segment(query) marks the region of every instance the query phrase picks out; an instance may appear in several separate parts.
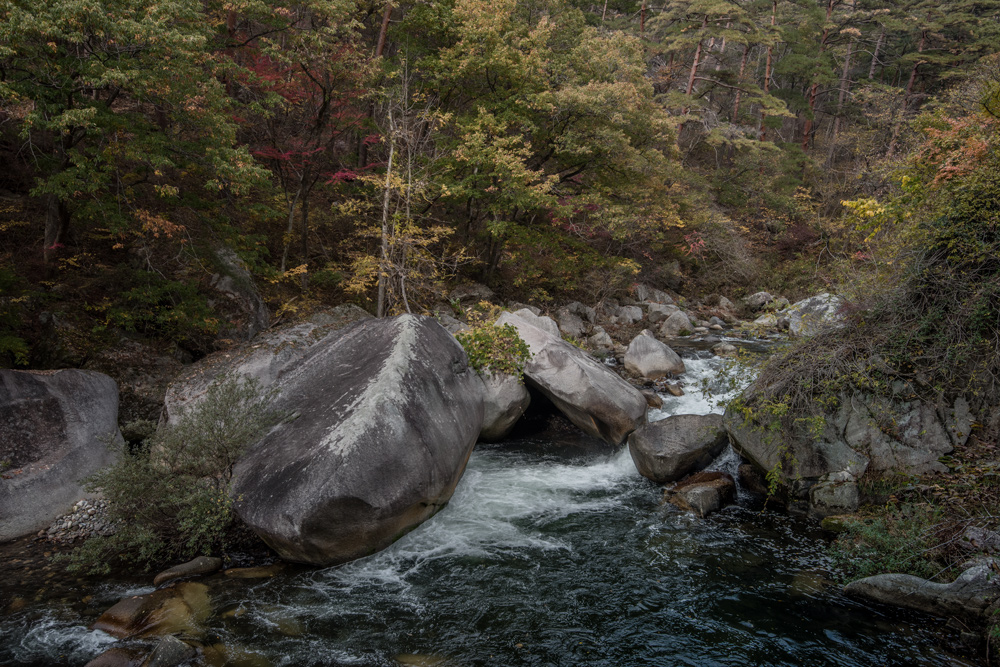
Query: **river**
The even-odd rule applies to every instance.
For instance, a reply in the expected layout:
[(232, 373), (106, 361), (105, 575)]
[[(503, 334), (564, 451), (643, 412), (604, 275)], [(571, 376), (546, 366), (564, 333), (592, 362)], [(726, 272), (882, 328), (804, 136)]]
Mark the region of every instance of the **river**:
[[(449, 506), (384, 552), (346, 565), (319, 570), (291, 569), (269, 580), (231, 581), (218, 575), (208, 578), (216, 611), (206, 631), (206, 641), (240, 648), (242, 665), (472, 666), (750, 666), (754, 665), (947, 666), (971, 664), (939, 647), (940, 620), (887, 608), (876, 608), (844, 598), (827, 578), (826, 540), (811, 522), (761, 508), (743, 494), (739, 503), (703, 520), (662, 503), (662, 489), (638, 475), (626, 450), (612, 451), (568, 428), (548, 428), (499, 445), (478, 446)], [(150, 587), (115, 580), (81, 586), (66, 602), (43, 600), (0, 618), (0, 665), (82, 665), (115, 641), (87, 627), (97, 614), (124, 595), (150, 591)], [(699, 388), (717, 363), (703, 351), (687, 349), (686, 396), (669, 398), (650, 418), (720, 410)], [(732, 470), (737, 460), (730, 450), (713, 467)]]

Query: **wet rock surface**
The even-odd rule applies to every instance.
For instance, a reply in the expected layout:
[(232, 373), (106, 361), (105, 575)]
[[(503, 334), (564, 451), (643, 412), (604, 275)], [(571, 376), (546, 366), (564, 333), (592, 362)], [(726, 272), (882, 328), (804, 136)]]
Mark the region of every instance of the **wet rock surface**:
[(629, 451), (640, 473), (647, 478), (659, 483), (672, 482), (706, 467), (720, 454), (727, 444), (727, 438), (721, 415), (675, 415), (640, 427), (628, 437)]

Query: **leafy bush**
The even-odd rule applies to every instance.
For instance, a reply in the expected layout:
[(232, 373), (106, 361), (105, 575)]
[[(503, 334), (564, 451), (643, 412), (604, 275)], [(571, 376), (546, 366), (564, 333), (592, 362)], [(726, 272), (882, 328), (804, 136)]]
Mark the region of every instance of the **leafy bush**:
[(71, 555), (70, 571), (107, 572), (112, 559), (148, 568), (172, 558), (188, 558), (224, 549), (237, 524), (232, 508), (230, 489), (233, 467), (243, 451), (282, 418), (270, 405), (275, 391), (264, 391), (255, 379), (228, 377), (215, 383), (208, 391), (203, 401), (183, 416), (175, 426), (162, 428), (135, 451), (123, 444), (112, 445), (117, 451), (117, 462), (87, 480), (87, 490), (102, 492), (108, 504), (108, 517), (117, 529), (113, 535), (92, 537)]
[(512, 375), (521, 379), (524, 365), (530, 358), (529, 348), (519, 335), (515, 327), (509, 324), (499, 325), (486, 323), (474, 328), (470, 331), (459, 333), (455, 336), (465, 349), (469, 359), (470, 366), (478, 372), (488, 371)]

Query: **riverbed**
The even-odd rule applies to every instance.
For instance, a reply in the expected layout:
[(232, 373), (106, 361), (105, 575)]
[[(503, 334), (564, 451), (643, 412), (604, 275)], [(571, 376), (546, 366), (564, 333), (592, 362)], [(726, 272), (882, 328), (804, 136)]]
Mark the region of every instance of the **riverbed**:
[[(294, 567), (265, 580), (228, 580), (220, 575), (207, 578), (215, 610), (202, 641), (234, 648), (245, 665), (435, 665), (460, 667), (540, 665), (625, 667), (629, 666), (870, 665), (950, 666), (972, 664), (941, 647), (940, 620), (859, 603), (843, 597), (828, 576), (827, 539), (812, 521), (765, 509), (743, 492), (739, 504), (702, 520), (662, 502), (662, 488), (638, 475), (626, 448), (613, 451), (554, 419), (548, 424), (499, 445), (478, 445), (449, 506), (383, 552), (346, 565), (318, 570)], [(81, 665), (114, 644), (113, 638), (87, 628), (98, 614), (123, 596), (153, 590), (140, 580), (65, 583), (56, 599), (25, 597), (25, 606), (0, 618), (0, 665)], [(702, 388), (717, 363), (705, 350), (684, 349), (688, 370), (684, 397), (664, 396), (664, 407), (649, 418), (722, 410)], [(712, 467), (732, 471), (738, 460), (729, 450)]]

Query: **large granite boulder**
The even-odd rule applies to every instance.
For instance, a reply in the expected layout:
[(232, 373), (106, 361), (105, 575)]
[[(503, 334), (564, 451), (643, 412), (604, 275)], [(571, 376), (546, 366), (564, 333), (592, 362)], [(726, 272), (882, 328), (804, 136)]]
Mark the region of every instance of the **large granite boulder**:
[(647, 309), (648, 313), (647, 315), (650, 322), (655, 324), (664, 321), (672, 315), (680, 310), (677, 306), (664, 304), (650, 303)]
[(561, 332), (557, 323), (550, 317), (538, 314), (527, 308), (523, 308), (514, 312), (513, 314), (535, 327), (557, 338), (561, 338)]
[(79, 370), (37, 371), (0, 370), (0, 461), (4, 462), (4, 469), (0, 471), (0, 541), (10, 540), (47, 528), (54, 519), (69, 512), (77, 501), (86, 494), (81, 480), (113, 462), (113, 453), (109, 446), (113, 441), (122, 442), (117, 423), (119, 395), (115, 383), (110, 377), (96, 372)]
[(721, 454), (727, 443), (727, 436), (721, 415), (673, 415), (662, 420), (642, 425), (628, 437), (629, 451), (638, 470), (642, 475), (658, 483), (673, 482), (691, 473), (702, 470)]
[(248, 343), (236, 348), (215, 353), (190, 366), (167, 388), (160, 418), (161, 423), (176, 424), (182, 414), (201, 402), (210, 386), (218, 379), (228, 375), (238, 375), (258, 380), (265, 387), (272, 386), (298, 365), (311, 349), (351, 323), (371, 318), (369, 314), (355, 305), (343, 305), (316, 313), (307, 321), (295, 325), (269, 330)]
[(445, 506), (460, 478), (483, 423), (483, 384), (468, 366), (464, 349), (432, 318), (404, 315), (388, 319), (363, 320), (314, 346), (298, 364), (275, 383), (280, 392), (274, 407), (293, 412), (293, 418), (275, 427), (240, 460), (234, 470), (232, 495), (238, 515), (268, 544), (287, 560), (327, 566), (367, 555), (384, 548)]
[(480, 441), (497, 442), (507, 436), (530, 405), (530, 395), (523, 382), (513, 375), (505, 374), (495, 374), (487, 371), (479, 376), (483, 385), (484, 407), (483, 425), (479, 437)]
[(666, 319), (662, 321), (659, 332), (662, 337), (675, 337), (684, 334), (689, 334), (694, 331), (695, 326), (691, 321), (687, 314), (679, 310), (669, 315)]
[(655, 338), (650, 332), (645, 330), (632, 340), (626, 351), (624, 362), (626, 369), (645, 378), (655, 379), (669, 375), (678, 375), (685, 372), (685, 366), (680, 356), (669, 347)]
[(794, 335), (812, 335), (840, 319), (839, 312), (844, 303), (843, 298), (828, 293), (824, 293), (796, 302), (780, 314), (789, 319), (789, 332)]
[[(960, 397), (952, 405), (938, 407), (919, 400), (856, 394), (840, 396), (838, 407), (824, 416), (822, 431), (816, 434), (805, 422), (791, 429), (771, 429), (768, 425), (746, 420), (741, 412), (727, 408), (725, 424), (734, 448), (760, 470), (771, 471), (801, 498), (806, 498), (812, 485), (822, 485), (813, 493), (814, 509), (820, 514), (836, 513), (851, 506), (855, 491), (850, 488), (864, 472), (918, 474), (946, 471), (946, 467), (937, 459), (967, 442), (974, 421), (966, 401)], [(753, 384), (744, 392), (744, 400), (752, 402), (756, 388)]]
[(955, 616), (968, 620), (981, 620), (991, 606), (1000, 599), (1000, 567), (994, 559), (988, 558), (974, 563), (950, 584), (935, 583), (915, 576), (902, 574), (881, 574), (857, 580), (846, 585), (844, 591), (847, 595), (881, 603), (910, 608), (945, 617)]
[(497, 321), (498, 325), (509, 324), (515, 327), (529, 348), (531, 357), (524, 369), (526, 381), (545, 395), (572, 422), (586, 432), (614, 445), (620, 444), (631, 432), (645, 421), (646, 401), (640, 392), (605, 366), (577, 348), (538, 328), (516, 314), (504, 313)]

